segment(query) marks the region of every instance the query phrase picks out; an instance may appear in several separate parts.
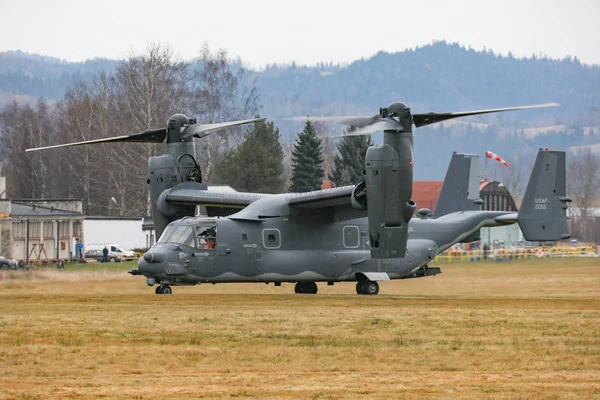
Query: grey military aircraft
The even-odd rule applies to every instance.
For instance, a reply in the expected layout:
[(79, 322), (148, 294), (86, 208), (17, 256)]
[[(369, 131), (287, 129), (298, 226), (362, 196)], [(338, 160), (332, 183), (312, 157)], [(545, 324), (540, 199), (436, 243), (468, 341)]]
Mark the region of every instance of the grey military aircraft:
[[(202, 137), (216, 129), (255, 121), (249, 120), (207, 125), (196, 125), (194, 120), (179, 114), (171, 117), (167, 127), (136, 134), (49, 147), (55, 147), (117, 141), (141, 141), (160, 142), (167, 139), (168, 154), (152, 157), (149, 161), (149, 180), (155, 230), (161, 238), (130, 273), (145, 276), (148, 286), (158, 285), (155, 293), (171, 294), (171, 286), (224, 282), (296, 282), (297, 293), (317, 293), (317, 282), (357, 281), (357, 294), (378, 294), (379, 288), (377, 281), (431, 275), (440, 271), (427, 267), (427, 263), (440, 251), (457, 242), (474, 240), (480, 227), (519, 222), (528, 240), (553, 240), (567, 237), (566, 228), (565, 164), (564, 153), (547, 151), (539, 154), (530, 182), (526, 204), (519, 214), (502, 212), (458, 211), (435, 218), (411, 219), (416, 207), (412, 199), (413, 124), (418, 127), (456, 117), (556, 105), (552, 104), (450, 113), (412, 114), (404, 103), (393, 103), (373, 117), (327, 117), (326, 122), (341, 123), (358, 127), (354, 134), (367, 134), (384, 129), (384, 145), (369, 148), (366, 155), (365, 180), (354, 186), (305, 193), (272, 195), (248, 193), (218, 194), (207, 192), (195, 159), (194, 137)], [(222, 218), (193, 217), (196, 204), (219, 209), (231, 207), (234, 212)]]
[(436, 210), (431, 218), (425, 209), (419, 213), (422, 217), (411, 219), (405, 257), (378, 259), (371, 257), (368, 219), (352, 206), (351, 196), (354, 186), (299, 194), (262, 195), (250, 193), (220, 194), (181, 188), (173, 190), (172, 200), (197, 204), (248, 205), (244, 209), (226, 217), (186, 217), (170, 223), (158, 242), (143, 257), (130, 273), (145, 276), (148, 285), (158, 284), (156, 293), (171, 294), (171, 286), (232, 282), (273, 282), (277, 287), (283, 282), (295, 282), (295, 293), (317, 293), (317, 282), (326, 282), (332, 286), (335, 282), (356, 281), (357, 294), (376, 295), (379, 291), (378, 281), (422, 277), (438, 274), (441, 270), (427, 266), (437, 254), (458, 242), (469, 242), (479, 239), (479, 228), (505, 225), (518, 222), (527, 240), (555, 240), (569, 237), (566, 228), (566, 202), (571, 200), (565, 196), (565, 152), (541, 150), (538, 154), (520, 212), (479, 211), (478, 184), (478, 157), (474, 155), (455, 154), (449, 167)]

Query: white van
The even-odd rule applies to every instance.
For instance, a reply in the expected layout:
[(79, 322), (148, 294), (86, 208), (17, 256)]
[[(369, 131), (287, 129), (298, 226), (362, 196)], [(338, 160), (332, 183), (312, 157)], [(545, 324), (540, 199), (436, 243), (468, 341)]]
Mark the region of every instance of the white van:
[(105, 246), (109, 249), (109, 254), (116, 255), (123, 261), (128, 261), (132, 260), (137, 259), (137, 254), (130, 250), (124, 248), (118, 244), (100, 244), (96, 245), (87, 245), (84, 247), (84, 251), (93, 250), (103, 250)]

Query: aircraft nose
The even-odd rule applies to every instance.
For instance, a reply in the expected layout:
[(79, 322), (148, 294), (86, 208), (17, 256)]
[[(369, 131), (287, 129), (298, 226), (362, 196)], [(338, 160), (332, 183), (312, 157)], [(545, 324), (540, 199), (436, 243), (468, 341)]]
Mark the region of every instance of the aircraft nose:
[(155, 258), (149, 257), (151, 261), (149, 263), (146, 259), (146, 257), (142, 257), (138, 262), (138, 268), (139, 274), (146, 276), (154, 276), (161, 273), (164, 267), (163, 263), (157, 262)]
[(162, 252), (154, 250), (155, 251), (150, 251), (146, 252), (143, 257), (144, 260), (149, 263), (160, 263), (164, 261), (165, 260), (165, 256)]

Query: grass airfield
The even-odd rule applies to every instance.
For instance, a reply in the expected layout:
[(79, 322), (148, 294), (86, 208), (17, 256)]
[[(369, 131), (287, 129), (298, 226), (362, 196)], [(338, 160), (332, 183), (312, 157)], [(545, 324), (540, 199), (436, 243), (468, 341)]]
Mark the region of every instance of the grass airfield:
[(154, 295), (154, 289), (146, 286), (143, 277), (125, 274), (132, 264), (68, 266), (64, 273), (51, 268), (29, 272), (3, 272), (0, 276), (0, 399), (93, 399), (300, 398), (326, 399), (365, 398), (466, 398), (477, 399), (600, 398), (600, 259), (589, 258), (441, 264), (443, 274), (433, 277), (380, 283), (380, 295), (372, 297), (355, 295), (354, 283), (320, 284), (318, 295), (294, 295), (292, 283), (278, 287), (262, 284), (231, 284), (173, 287), (174, 295)]

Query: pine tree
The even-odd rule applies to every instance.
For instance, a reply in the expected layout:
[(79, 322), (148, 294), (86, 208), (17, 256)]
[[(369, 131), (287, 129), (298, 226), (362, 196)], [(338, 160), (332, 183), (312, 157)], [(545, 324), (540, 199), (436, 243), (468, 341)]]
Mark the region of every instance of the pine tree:
[(253, 130), (247, 133), (244, 141), (234, 150), (229, 153), (217, 169), (219, 182), (227, 184), (239, 191), (266, 193), (281, 193), (283, 189), (283, 151), (279, 140), (280, 136), (279, 129), (271, 122), (255, 122)]
[(320, 189), (324, 173), (323, 169), (321, 165), (323, 161), (321, 141), (317, 136), (313, 125), (308, 119), (303, 130), (299, 133), (292, 152), (292, 174), (290, 192), (306, 192)]
[(337, 153), (334, 158), (334, 166), (329, 179), (334, 182), (337, 186), (342, 186), (356, 184), (363, 180), (363, 173), (365, 166), (365, 160), (367, 148), (373, 145), (373, 143), (370, 135), (362, 136), (344, 136), (339, 142), (337, 148)]

